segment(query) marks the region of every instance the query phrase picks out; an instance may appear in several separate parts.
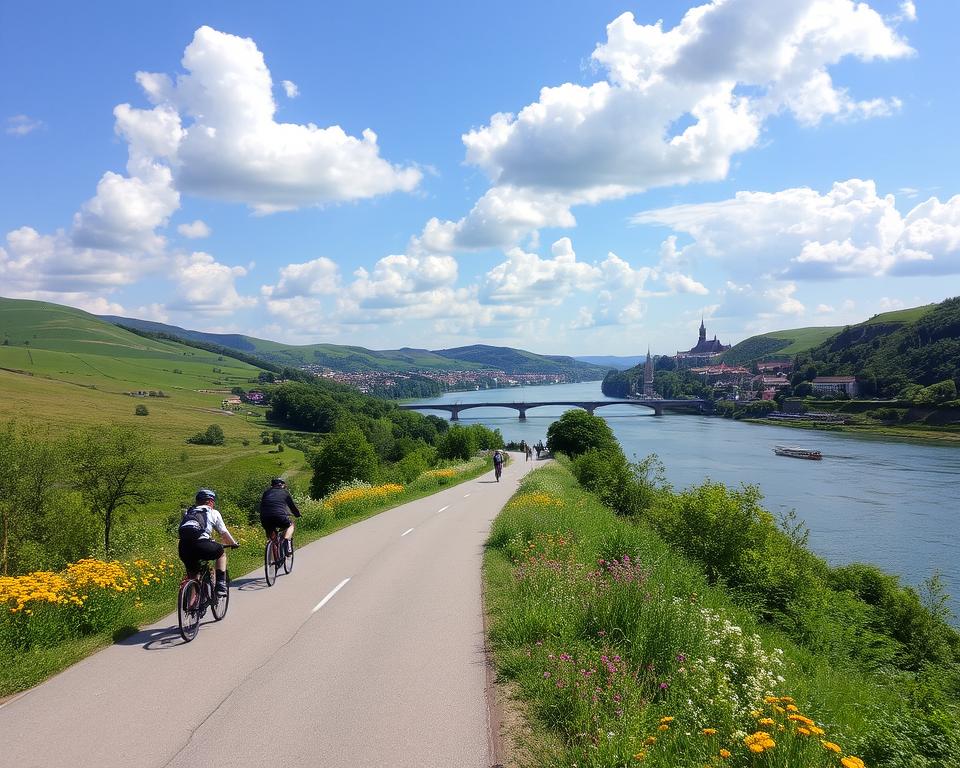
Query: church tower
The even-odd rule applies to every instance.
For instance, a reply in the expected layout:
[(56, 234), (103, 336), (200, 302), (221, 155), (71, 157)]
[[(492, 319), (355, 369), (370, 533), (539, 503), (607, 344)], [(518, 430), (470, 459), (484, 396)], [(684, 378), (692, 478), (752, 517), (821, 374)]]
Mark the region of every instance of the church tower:
[(706, 330), (704, 322), (702, 316), (701, 321), (701, 325), (699, 329), (699, 343), (702, 343), (706, 341)]
[(653, 360), (650, 351), (649, 344), (644, 366), (643, 389), (643, 398), (652, 398), (654, 395), (654, 383)]

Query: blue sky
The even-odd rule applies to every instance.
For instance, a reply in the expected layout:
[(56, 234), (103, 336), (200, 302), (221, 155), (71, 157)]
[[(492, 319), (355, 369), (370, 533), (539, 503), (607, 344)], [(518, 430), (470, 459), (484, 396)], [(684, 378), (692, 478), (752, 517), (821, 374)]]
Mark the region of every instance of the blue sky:
[(0, 179), (0, 295), (45, 300), (213, 331), (236, 331), (297, 344), (324, 341), (380, 348), (507, 344), (546, 353), (607, 354), (668, 353), (693, 345), (700, 318), (726, 343), (772, 329), (857, 322), (882, 310), (933, 302), (960, 293), (960, 161), (953, 136), (959, 116), (954, 82), (960, 59), (950, 32), (960, 27), (960, 5), (948, 1), (720, 0), (713, 2), (486, 3), (473, 9), (440, 2), (343, 7), (313, 3), (49, 3), (0, 3)]

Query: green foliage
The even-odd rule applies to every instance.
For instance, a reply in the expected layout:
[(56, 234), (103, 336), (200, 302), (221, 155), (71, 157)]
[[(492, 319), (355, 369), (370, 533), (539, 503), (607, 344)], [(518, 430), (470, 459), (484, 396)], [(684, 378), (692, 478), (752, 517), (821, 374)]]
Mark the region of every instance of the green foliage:
[(907, 311), (878, 316), (864, 323), (847, 327), (825, 342), (798, 356), (797, 368), (813, 366), (819, 375), (856, 375), (867, 383), (867, 396), (917, 398), (925, 388), (936, 387), (923, 395), (924, 404), (931, 405), (955, 398), (946, 382), (960, 383), (960, 298), (951, 298), (939, 304)]
[(134, 410), (135, 415), (140, 416), (145, 416), (149, 415), (149, 409), (144, 404), (140, 404), (135, 407), (135, 412)]
[(355, 480), (370, 482), (374, 480), (379, 466), (375, 450), (360, 430), (354, 428), (346, 431), (335, 433), (329, 437), (312, 457), (313, 479), (311, 485), (311, 495), (318, 500), (342, 484)]
[(222, 427), (216, 424), (210, 424), (205, 431), (197, 433), (187, 439), (188, 443), (200, 445), (208, 445), (215, 446), (224, 445), (225, 441), (225, 436)]
[(579, 483), (585, 488), (597, 494), (601, 501), (620, 515), (639, 516), (651, 507), (660, 490), (665, 487), (661, 463), (654, 454), (635, 464), (629, 463), (617, 445), (616, 449), (591, 449), (572, 460), (571, 468)]
[(163, 455), (143, 433), (130, 427), (120, 426), (102, 426), (79, 432), (69, 447), (72, 481), (90, 512), (102, 519), (104, 535), (104, 554), (111, 555), (111, 532), (116, 518), (130, 510), (134, 510), (149, 500), (160, 478), (164, 461)]
[[(660, 768), (717, 764), (718, 747), (729, 749), (732, 766), (760, 764), (744, 747), (743, 735), (784, 715), (763, 704), (763, 696), (790, 694), (795, 705), (827, 732), (820, 738), (841, 744), (842, 754), (859, 756), (872, 768), (939, 768), (953, 765), (959, 750), (957, 633), (946, 624), (946, 597), (934, 579), (921, 598), (896, 584), (896, 579), (866, 565), (833, 570), (806, 549), (806, 530), (792, 515), (775, 522), (759, 505), (759, 495), (749, 487), (731, 491), (711, 482), (679, 494), (659, 487), (651, 509), (640, 518), (619, 518), (570, 486), (563, 461), (529, 475), (492, 527), (486, 568), (494, 653), (498, 669), (531, 714), (536, 756), (531, 765), (623, 766), (638, 762)], [(838, 757), (787, 724), (775, 733), (776, 748), (762, 756), (764, 766), (838, 766)], [(568, 464), (602, 494), (619, 473), (606, 471), (601, 455), (585, 454)], [(718, 729), (707, 744), (702, 728)], [(695, 559), (695, 566), (678, 550), (686, 548)], [(665, 544), (650, 523), (672, 540)], [(661, 717), (676, 718), (665, 729)]]
[(552, 453), (563, 453), (575, 457), (592, 449), (607, 450), (617, 445), (611, 429), (604, 419), (579, 409), (572, 409), (567, 411), (556, 421), (549, 426), (547, 432), (547, 448)]
[(957, 399), (957, 386), (953, 379), (948, 379), (923, 388), (916, 393), (913, 399), (914, 403), (918, 405), (935, 405), (944, 403)]
[(503, 447), (503, 437), (498, 429), (492, 430), (482, 425), (474, 424), (468, 426), (454, 425), (444, 434), (438, 438), (437, 447), (437, 454), (440, 459), (466, 461), (480, 450), (492, 450)]

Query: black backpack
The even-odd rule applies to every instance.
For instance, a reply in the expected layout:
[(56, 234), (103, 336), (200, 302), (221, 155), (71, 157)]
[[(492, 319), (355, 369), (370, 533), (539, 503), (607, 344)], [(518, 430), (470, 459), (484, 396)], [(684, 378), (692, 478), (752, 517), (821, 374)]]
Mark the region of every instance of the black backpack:
[(181, 540), (197, 540), (205, 533), (207, 525), (207, 517), (206, 508), (202, 506), (193, 506), (185, 511), (178, 528), (178, 535)]

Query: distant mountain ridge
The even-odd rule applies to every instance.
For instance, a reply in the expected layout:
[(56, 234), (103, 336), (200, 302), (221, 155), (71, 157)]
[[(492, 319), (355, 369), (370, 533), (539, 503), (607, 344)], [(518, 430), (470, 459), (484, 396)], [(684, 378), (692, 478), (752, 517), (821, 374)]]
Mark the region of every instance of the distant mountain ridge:
[(580, 361), (590, 363), (594, 365), (602, 366), (609, 369), (624, 370), (644, 363), (646, 359), (646, 355), (623, 356), (605, 355), (574, 355), (574, 359)]
[(362, 347), (330, 344), (289, 345), (240, 334), (219, 334), (202, 332), (156, 322), (111, 315), (101, 315), (99, 319), (121, 326), (235, 349), (274, 364), (296, 367), (315, 365), (345, 372), (406, 371), (413, 369), (440, 371), (465, 370), (499, 370), (509, 374), (527, 374), (531, 373), (560, 374), (579, 380), (601, 379), (607, 371), (606, 367), (564, 356), (540, 355), (524, 350), (486, 345), (474, 345), (435, 351), (412, 348), (392, 350), (371, 350)]

